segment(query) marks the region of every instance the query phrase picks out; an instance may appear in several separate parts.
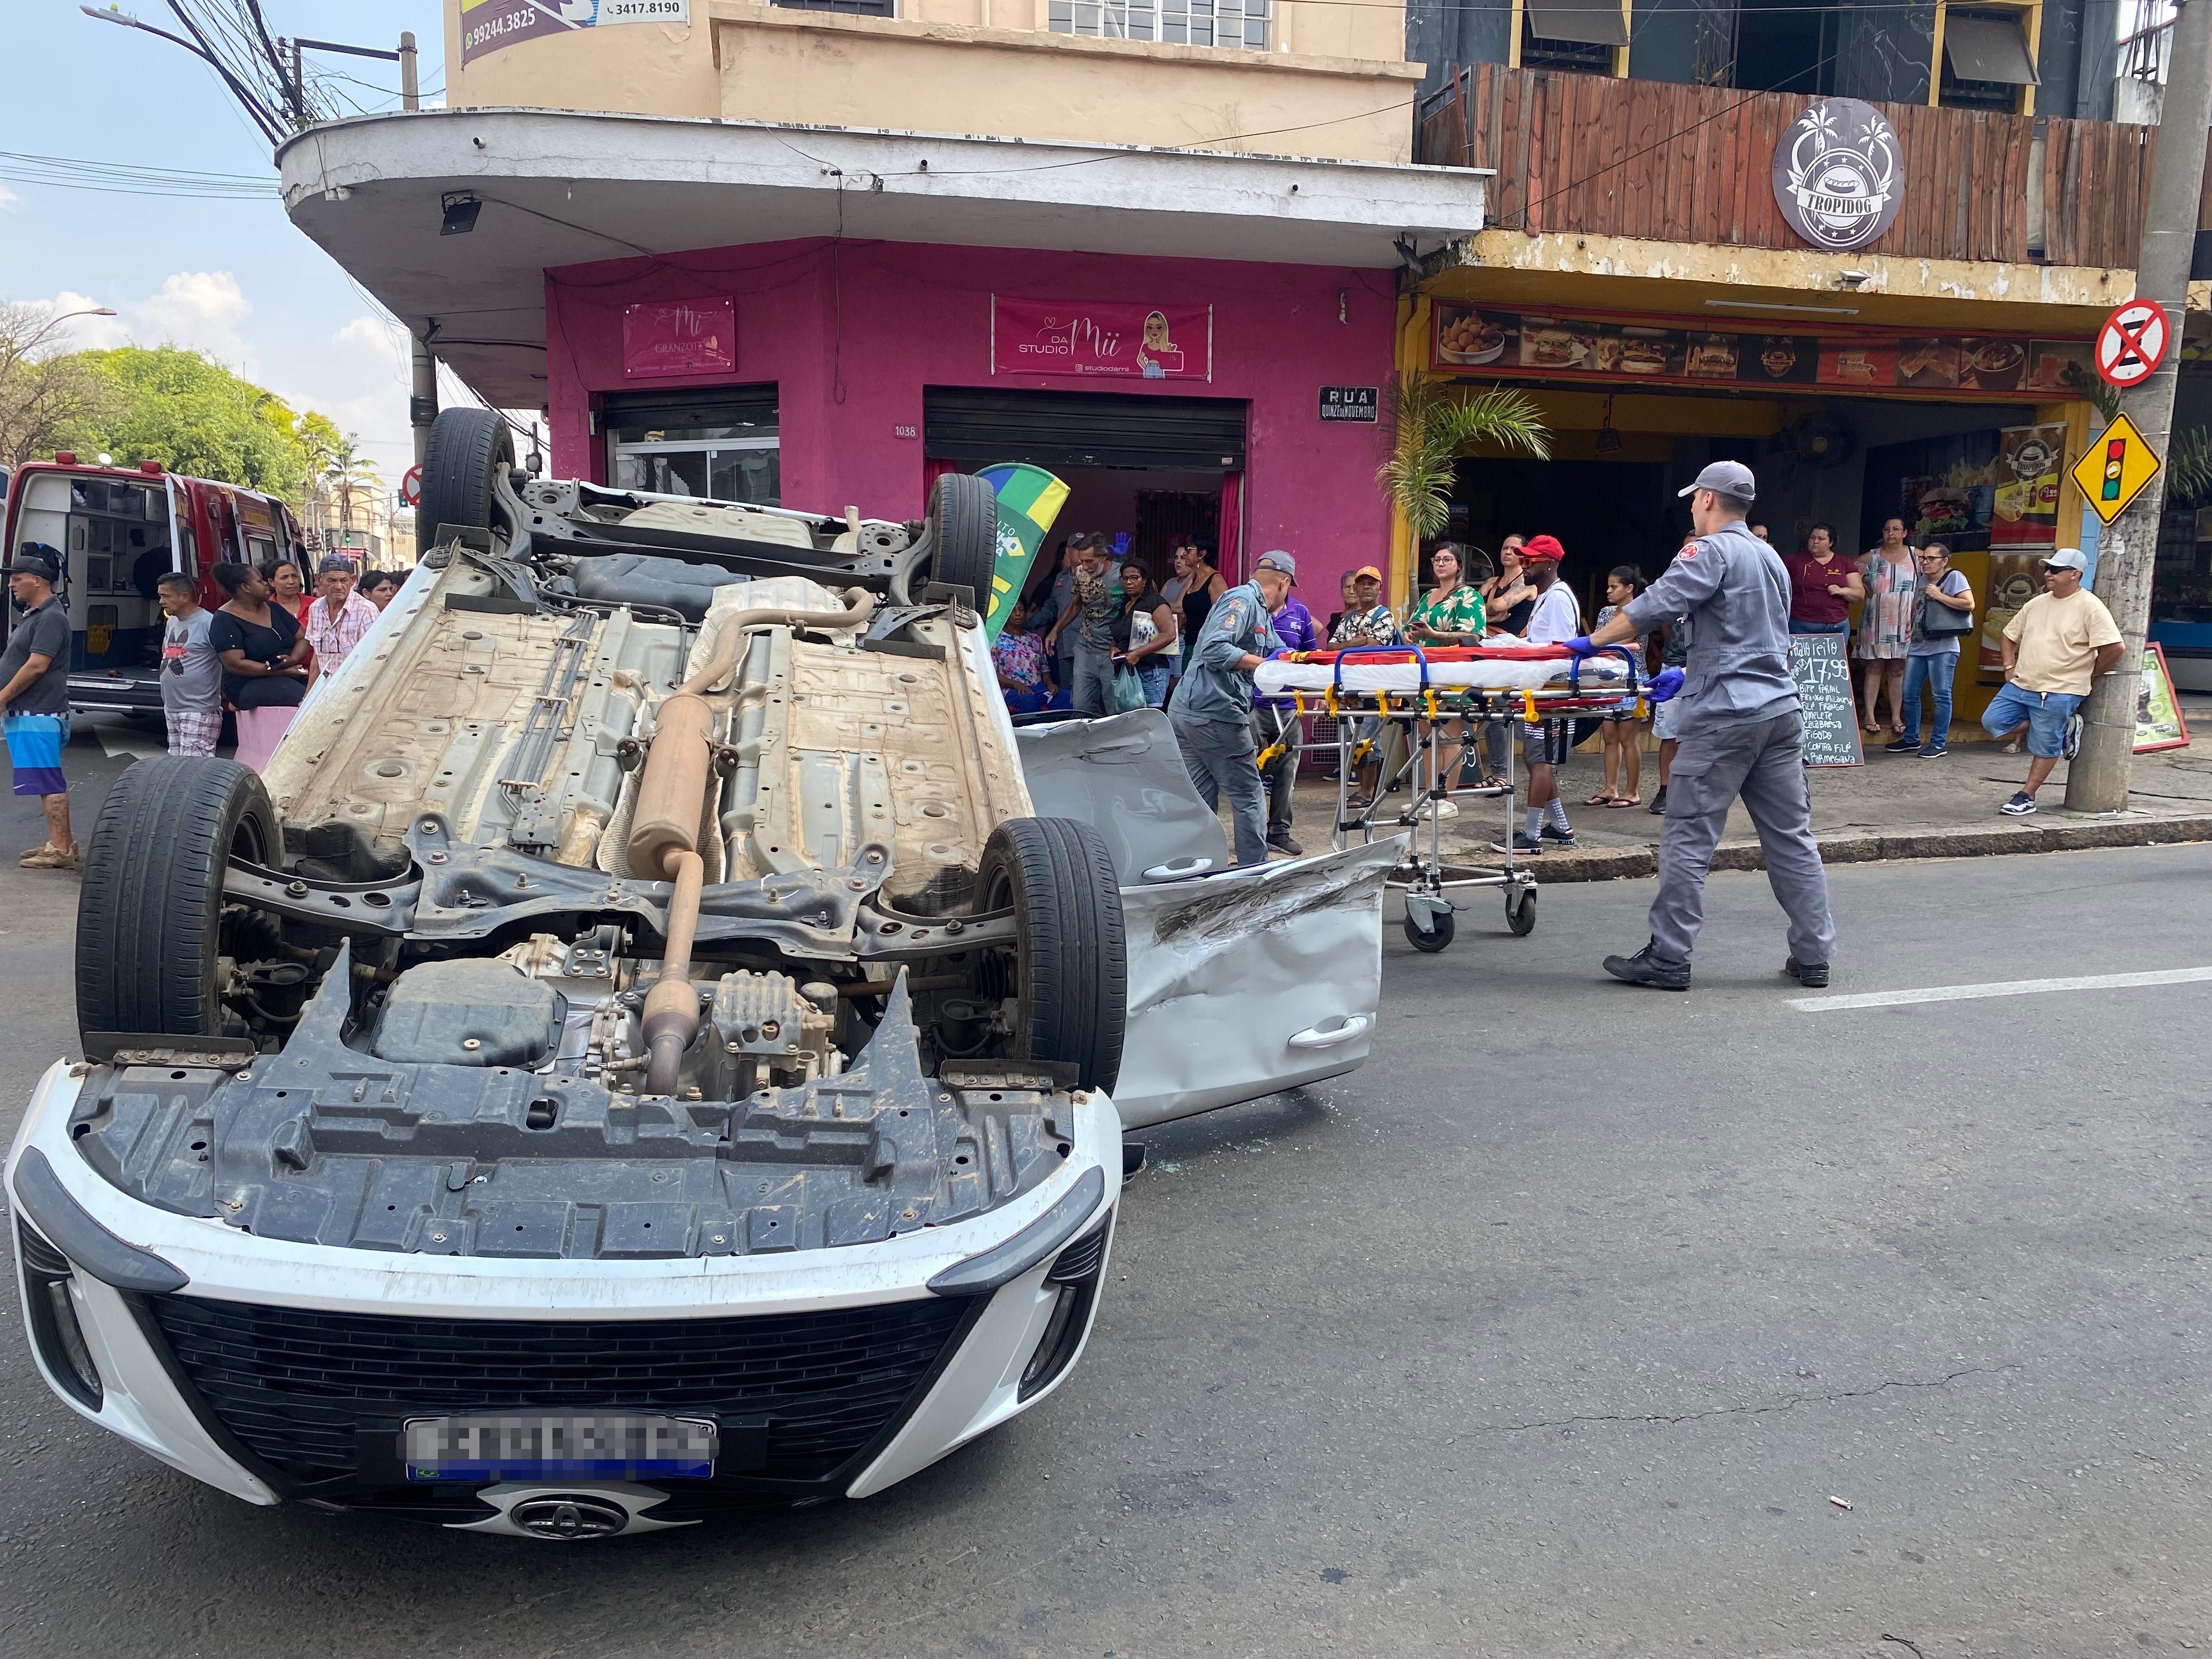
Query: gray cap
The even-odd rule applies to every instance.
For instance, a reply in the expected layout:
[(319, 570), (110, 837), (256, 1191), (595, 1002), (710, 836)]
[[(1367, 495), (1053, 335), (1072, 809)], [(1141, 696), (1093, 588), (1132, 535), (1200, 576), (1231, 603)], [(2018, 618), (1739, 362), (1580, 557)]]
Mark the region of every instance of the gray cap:
[(2077, 549), (2068, 548), (2056, 550), (2045, 556), (2042, 562), (2045, 569), (2066, 568), (2086, 573), (2087, 562), (2083, 552)]
[(1255, 569), (1269, 569), (1287, 575), (1295, 586), (1297, 577), (1297, 568), (1294, 556), (1286, 550), (1272, 550), (1262, 554), (1255, 562)]
[(0, 573), (10, 575), (20, 573), (34, 575), (52, 584), (58, 580), (62, 558), (59, 551), (47, 544), (27, 541), (19, 545), (16, 558)]
[(318, 574), (345, 574), (349, 575), (357, 574), (356, 567), (352, 560), (342, 555), (331, 554), (323, 557), (318, 567)]
[(1687, 497), (1698, 489), (1709, 489), (1748, 503), (1755, 499), (1755, 478), (1749, 467), (1734, 461), (1717, 461), (1707, 465), (1691, 484), (1678, 491), (1678, 496)]

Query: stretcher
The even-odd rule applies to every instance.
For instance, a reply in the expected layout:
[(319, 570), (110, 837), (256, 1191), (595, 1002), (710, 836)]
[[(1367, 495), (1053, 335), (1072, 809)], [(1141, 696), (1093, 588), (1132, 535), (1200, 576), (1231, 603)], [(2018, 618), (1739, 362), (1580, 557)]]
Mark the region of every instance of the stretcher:
[[(1535, 882), (1525, 863), (1517, 866), (1511, 850), (1516, 798), (1511, 735), (1515, 724), (1614, 711), (1629, 703), (1644, 714), (1645, 683), (1632, 648), (1617, 646), (1582, 659), (1559, 645), (1530, 645), (1509, 637), (1493, 644), (1439, 647), (1375, 646), (1275, 654), (1255, 671), (1257, 692), (1288, 701), (1297, 714), (1331, 716), (1338, 735), (1338, 798), (1332, 842), (1337, 849), (1372, 842), (1376, 833), (1408, 832), (1406, 853), (1385, 884), (1405, 894), (1405, 936), (1419, 951), (1438, 952), (1452, 943), (1458, 906), (1451, 893), (1485, 886), (1503, 890), (1509, 933), (1526, 937), (1535, 925)], [(1442, 857), (1439, 803), (1485, 798), (1502, 802), (1501, 862), (1495, 866), (1446, 863)], [(1500, 783), (1469, 782), (1468, 769), (1477, 763), (1485, 732), (1504, 732), (1504, 765)], [(1358, 766), (1372, 757), (1396, 751), (1391, 733), (1403, 736), (1403, 755), (1387, 776), (1378, 769), (1372, 797), (1355, 799), (1352, 783)], [(1279, 751), (1273, 748), (1258, 758), (1263, 769)], [(1394, 784), (1404, 805), (1392, 809)], [(1460, 752), (1447, 767), (1445, 753)]]

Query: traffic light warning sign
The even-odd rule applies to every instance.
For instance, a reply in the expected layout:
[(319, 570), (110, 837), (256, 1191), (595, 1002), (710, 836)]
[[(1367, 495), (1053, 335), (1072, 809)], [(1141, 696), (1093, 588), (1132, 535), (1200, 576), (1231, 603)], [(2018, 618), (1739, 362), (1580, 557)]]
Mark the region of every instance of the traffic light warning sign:
[(2123, 513), (2160, 469), (2160, 462), (2145, 437), (2124, 414), (2115, 418), (2072, 469), (2072, 476), (2089, 505), (2104, 524), (2109, 525)]

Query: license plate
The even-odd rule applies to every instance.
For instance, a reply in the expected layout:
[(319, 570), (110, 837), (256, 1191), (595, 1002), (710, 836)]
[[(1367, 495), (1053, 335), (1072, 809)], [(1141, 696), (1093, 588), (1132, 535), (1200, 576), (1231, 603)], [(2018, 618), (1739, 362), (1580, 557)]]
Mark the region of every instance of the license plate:
[(718, 1431), (712, 1422), (649, 1415), (562, 1415), (517, 1414), (409, 1419), (401, 1435), (401, 1449), (410, 1480), (579, 1479), (707, 1478), (712, 1475), (717, 1449)]

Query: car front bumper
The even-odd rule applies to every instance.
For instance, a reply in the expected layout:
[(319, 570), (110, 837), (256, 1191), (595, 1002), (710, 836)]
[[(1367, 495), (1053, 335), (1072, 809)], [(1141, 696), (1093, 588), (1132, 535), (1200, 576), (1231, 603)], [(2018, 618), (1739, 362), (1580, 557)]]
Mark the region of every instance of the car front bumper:
[(520, 1502), (580, 1483), (410, 1483), (395, 1458), (397, 1426), (407, 1418), (502, 1411), (645, 1411), (717, 1419), (727, 1457), (712, 1478), (605, 1488), (600, 1494), (641, 1529), (744, 1504), (866, 1496), (894, 1484), (1046, 1397), (1080, 1357), (1104, 1275), (1122, 1170), (1118, 1116), (1103, 1095), (1079, 1098), (1068, 1158), (1039, 1188), (987, 1214), (861, 1246), (749, 1256), (639, 1261), (482, 1260), (343, 1249), (254, 1237), (222, 1221), (148, 1206), (111, 1186), (75, 1153), (68, 1123), (86, 1068), (58, 1062), (40, 1082), (5, 1170), (27, 1326), (40, 1373), (69, 1407), (192, 1477), (258, 1504), (292, 1498), (400, 1513), (489, 1530), (567, 1537), (514, 1521)]

